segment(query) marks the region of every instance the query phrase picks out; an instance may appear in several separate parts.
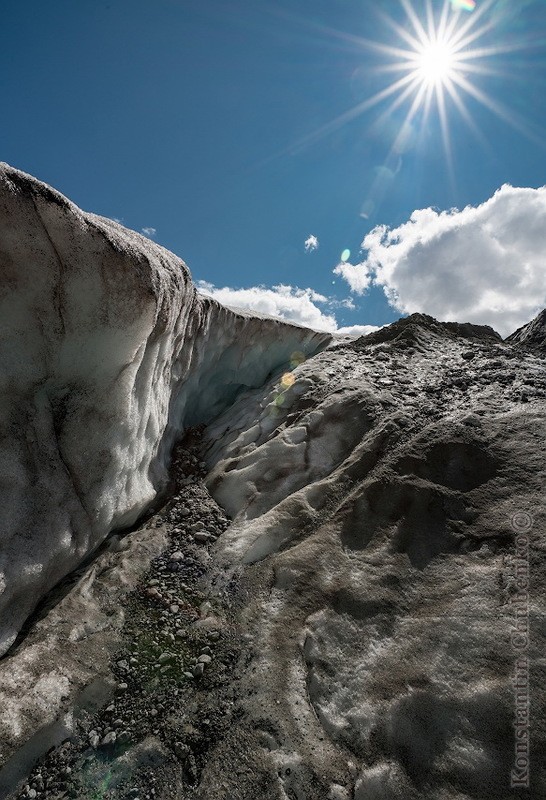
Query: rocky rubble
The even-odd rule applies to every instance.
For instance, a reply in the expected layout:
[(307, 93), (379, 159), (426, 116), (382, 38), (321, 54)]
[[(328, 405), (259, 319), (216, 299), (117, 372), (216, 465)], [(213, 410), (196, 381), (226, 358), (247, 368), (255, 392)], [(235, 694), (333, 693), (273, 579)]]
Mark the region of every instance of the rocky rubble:
[[(193, 446), (188, 440), (175, 450), (172, 469), (173, 480), (168, 502), (145, 523), (152, 528), (166, 527), (169, 546), (153, 559), (134, 590), (123, 598), (125, 622), (119, 639), (121, 646), (109, 659), (114, 688), (110, 698), (94, 713), (82, 708), (66, 741), (39, 761), (16, 796), (21, 798), (96, 798), (98, 786), (102, 797), (153, 798), (185, 797), (184, 785), (190, 797), (199, 779), (209, 751), (229, 728), (236, 709), (230, 678), (242, 646), (232, 600), (237, 584), (225, 587), (221, 593), (211, 590), (214, 573), (207, 547), (227, 528), (228, 520), (202, 485), (203, 465), (196, 456), (201, 431), (193, 431)], [(123, 537), (114, 543), (116, 549), (123, 548)]]

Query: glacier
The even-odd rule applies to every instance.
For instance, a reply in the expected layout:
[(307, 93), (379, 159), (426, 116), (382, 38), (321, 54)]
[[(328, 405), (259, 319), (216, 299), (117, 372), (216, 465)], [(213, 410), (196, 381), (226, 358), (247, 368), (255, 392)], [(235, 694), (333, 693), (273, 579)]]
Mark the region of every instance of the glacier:
[[(0, 798), (96, 797), (96, 787), (113, 800), (137, 796), (168, 800), (509, 800), (519, 791), (510, 780), (532, 777), (525, 796), (538, 800), (546, 793), (544, 654), (544, 444), (546, 431), (545, 312), (504, 340), (487, 326), (441, 322), (417, 313), (358, 339), (343, 339), (227, 309), (196, 293), (184, 262), (142, 236), (82, 211), (49, 187), (4, 165), (1, 172), (2, 384), (1, 627), (5, 654), (0, 663)], [(521, 725), (515, 681), (524, 676), (532, 725)], [(42, 596), (39, 612), (22, 622)]]
[(61, 194), (23, 172), (4, 164), (0, 165), (0, 334), (3, 342), (0, 354), (0, 477), (3, 501), (0, 511), (0, 655), (12, 645), (20, 626), (41, 597), (102, 542), (111, 530), (132, 525), (165, 485), (173, 441), (188, 426), (211, 421), (245, 388), (261, 386), (267, 376), (289, 362), (294, 351), (307, 356), (326, 346), (332, 337), (280, 321), (233, 312), (197, 293), (184, 262), (148, 239), (105, 218), (83, 212)]

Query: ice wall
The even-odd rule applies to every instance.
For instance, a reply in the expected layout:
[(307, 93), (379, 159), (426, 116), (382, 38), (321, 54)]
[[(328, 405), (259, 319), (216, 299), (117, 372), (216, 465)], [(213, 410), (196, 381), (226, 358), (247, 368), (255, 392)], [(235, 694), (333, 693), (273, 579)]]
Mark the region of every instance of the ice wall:
[(309, 355), (327, 344), (330, 336), (278, 321), (236, 313), (196, 293), (184, 262), (151, 241), (108, 220), (81, 211), (58, 192), (22, 172), (0, 164), (0, 487), (0, 655), (8, 649), (21, 625), (41, 597), (100, 543), (113, 528), (132, 523), (151, 501), (162, 484), (173, 440), (186, 425), (209, 421), (226, 408), (242, 388), (258, 387), (297, 350)]

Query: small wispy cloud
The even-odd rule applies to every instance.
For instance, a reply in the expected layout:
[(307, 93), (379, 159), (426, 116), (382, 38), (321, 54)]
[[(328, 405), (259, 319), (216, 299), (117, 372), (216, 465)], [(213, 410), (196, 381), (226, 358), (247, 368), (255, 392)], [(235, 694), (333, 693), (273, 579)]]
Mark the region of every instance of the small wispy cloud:
[(144, 227), (142, 228), (141, 229), (141, 233), (142, 233), (146, 236), (151, 238), (155, 236), (157, 231), (154, 227)]
[(331, 308), (343, 308), (354, 311), (357, 307), (352, 298), (348, 296), (347, 298), (341, 299), (329, 298), (328, 303)]
[(310, 234), (304, 243), (305, 251), (308, 252), (312, 252), (318, 249), (319, 245), (318, 238), (314, 235)]

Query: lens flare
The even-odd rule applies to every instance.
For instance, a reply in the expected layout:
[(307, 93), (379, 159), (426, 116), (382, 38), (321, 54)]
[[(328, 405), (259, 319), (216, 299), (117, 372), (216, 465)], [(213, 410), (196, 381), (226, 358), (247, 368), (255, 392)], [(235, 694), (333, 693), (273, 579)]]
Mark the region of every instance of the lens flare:
[(349, 260), (351, 253), (349, 249), (344, 249), (342, 253), (341, 254), (341, 262), (345, 263)]
[(294, 351), (290, 357), (290, 364), (293, 369), (305, 362), (306, 358), (305, 354), (300, 351)]
[(452, 7), (457, 10), (460, 9), (468, 11), (472, 11), (476, 9), (476, 4), (475, 0), (451, 0)]
[(286, 389), (292, 386), (295, 382), (295, 375), (291, 372), (287, 372), (282, 375), (281, 379), (281, 383), (282, 387)]

